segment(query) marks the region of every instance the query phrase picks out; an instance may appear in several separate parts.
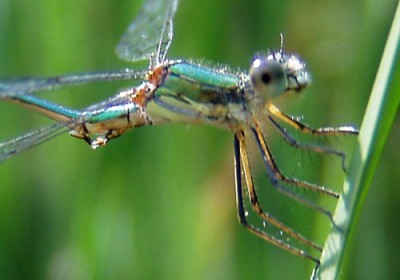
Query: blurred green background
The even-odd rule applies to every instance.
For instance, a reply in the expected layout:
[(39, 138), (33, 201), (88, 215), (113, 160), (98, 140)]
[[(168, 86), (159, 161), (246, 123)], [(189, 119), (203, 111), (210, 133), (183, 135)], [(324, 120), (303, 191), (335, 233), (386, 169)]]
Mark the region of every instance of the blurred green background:
[[(234, 197), (232, 136), (229, 132), (209, 127), (178, 124), (137, 129), (94, 152), (82, 141), (77, 141), (66, 134), (8, 160), (0, 165), (0, 279), (307, 279), (314, 264), (274, 247), (243, 229), (237, 222)], [(306, 122), (315, 126), (351, 123), (360, 125), (397, 1), (393, 0), (379, 1), (276, 1), (182, 0), (176, 16), (174, 41), (169, 56), (200, 59), (247, 69), (253, 55), (258, 51), (279, 47), (279, 33), (285, 33), (284, 50), (298, 53), (303, 57), (312, 73), (313, 83), (304, 96), (288, 104), (289, 112), (304, 117)], [(0, 77), (42, 76), (130, 67), (129, 63), (119, 60), (114, 53), (116, 43), (141, 6), (142, 1), (124, 0), (0, 1)], [(342, 279), (395, 279), (400, 273), (399, 210), (400, 123), (398, 117), (384, 151), (351, 250), (351, 262), (342, 275)], [(50, 123), (42, 117), (10, 104), (0, 104), (1, 116), (0, 140), (5, 140)], [(65, 105), (79, 108), (113, 95), (121, 85), (116, 83), (80, 87), (43, 96)], [(318, 180), (340, 190), (342, 176), (338, 162), (329, 158), (322, 164), (313, 164)], [(319, 222), (296, 216), (296, 223), (310, 225), (311, 234), (322, 241), (327, 229), (317, 227)], [(273, 154), (285, 154), (284, 145), (277, 144)], [(353, 143), (350, 138), (348, 148), (350, 152)]]

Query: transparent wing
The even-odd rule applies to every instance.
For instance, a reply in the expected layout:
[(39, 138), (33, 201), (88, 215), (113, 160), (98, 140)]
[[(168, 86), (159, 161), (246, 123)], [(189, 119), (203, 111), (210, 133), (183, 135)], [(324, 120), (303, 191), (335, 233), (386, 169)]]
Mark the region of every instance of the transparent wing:
[(161, 63), (165, 57), (166, 52), (172, 40), (172, 21), (175, 14), (178, 3), (178, 0), (148, 0), (141, 9), (138, 15), (128, 28), (122, 37), (116, 48), (117, 55), (122, 59), (129, 61), (136, 61), (148, 59), (152, 56), (156, 55), (156, 60)]
[[(23, 151), (42, 143), (68, 131), (70, 131), (88, 121), (94, 116), (93, 111), (96, 114), (100, 114), (109, 107), (110, 104), (119, 102), (125, 99), (125, 97), (118, 94), (106, 100), (90, 106), (82, 110), (80, 114), (75, 118), (71, 118), (67, 121), (63, 122), (57, 122), (51, 125), (37, 129), (12, 139), (0, 143), (0, 162), (1, 162)], [(132, 118), (130, 122), (135, 122)]]
[[(6, 102), (14, 96), (19, 95), (23, 95), (36, 94), (41, 92), (50, 91), (70, 86), (75, 86), (92, 82), (101, 81), (132, 80), (142, 79), (147, 71), (135, 71), (128, 69), (123, 69), (125, 70), (70, 75), (47, 78), (30, 78), (18, 79), (0, 80), (0, 101)], [(0, 162), (1, 162), (25, 150), (44, 142), (78, 126), (88, 120), (82, 116), (65, 122), (59, 122), (27, 133), (18, 137), (0, 143)], [(82, 113), (90, 111), (91, 112), (95, 111), (100, 114), (103, 109), (108, 108), (109, 104), (116, 102), (124, 97), (117, 95), (102, 102), (90, 106), (82, 111)]]
[(122, 69), (124, 70), (101, 72), (76, 74), (46, 78), (20, 78), (16, 79), (0, 80), (0, 99), (22, 94), (30, 94), (44, 92), (71, 86), (79, 85), (99, 81), (133, 80), (142, 79), (144, 78), (146, 71), (137, 71), (129, 69)]
[(61, 123), (56, 123), (49, 126), (38, 129), (39, 130), (32, 131), (23, 135), (5, 142), (0, 142), (0, 162), (1, 162), (21, 152), (55, 137), (71, 129)]

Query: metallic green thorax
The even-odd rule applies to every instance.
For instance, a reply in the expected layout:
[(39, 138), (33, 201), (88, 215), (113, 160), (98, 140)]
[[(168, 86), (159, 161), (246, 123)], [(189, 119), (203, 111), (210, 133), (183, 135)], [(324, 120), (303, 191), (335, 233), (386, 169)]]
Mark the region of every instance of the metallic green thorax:
[(168, 122), (211, 123), (227, 126), (231, 118), (231, 112), (230, 107), (240, 104), (244, 105), (243, 98), (243, 92), (241, 86), (242, 80), (239, 75), (235, 75), (217, 71), (213, 69), (180, 61), (167, 63), (167, 73), (161, 83), (155, 91), (151, 100), (147, 103), (146, 112), (155, 123)]
[[(94, 148), (104, 145), (111, 139), (121, 135), (130, 129), (139, 126), (172, 122), (179, 122), (193, 124), (208, 124), (229, 129), (235, 131), (242, 126), (254, 127), (254, 118), (261, 111), (266, 109), (265, 105), (274, 98), (289, 91), (295, 91), (299, 92), (306, 87), (309, 81), (309, 77), (304, 64), (297, 56), (288, 54), (281, 50), (270, 52), (266, 55), (255, 59), (248, 74), (242, 73), (233, 74), (221, 69), (210, 68), (179, 60), (171, 61), (167, 60), (150, 68), (143, 83), (138, 86), (120, 91), (116, 96), (82, 110), (70, 109), (50, 102), (33, 95), (34, 91), (24, 94), (18, 94), (2, 97), (6, 101), (13, 102), (40, 113), (71, 129), (71, 135), (85, 140)], [(4, 84), (5, 89), (31, 88), (36, 80), (31, 79), (19, 84)], [(63, 81), (67, 85), (69, 80), (77, 81), (77, 76), (67, 76), (43, 80), (47, 81)], [(91, 74), (90, 79), (97, 80), (99, 75)], [(42, 89), (38, 81), (37, 90)], [(13, 141), (10, 145), (12, 150), (14, 146)]]

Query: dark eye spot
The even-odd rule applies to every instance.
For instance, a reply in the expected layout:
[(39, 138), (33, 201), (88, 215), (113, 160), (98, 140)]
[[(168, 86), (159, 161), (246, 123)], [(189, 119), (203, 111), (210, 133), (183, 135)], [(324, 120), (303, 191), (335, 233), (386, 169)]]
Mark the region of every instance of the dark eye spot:
[(269, 84), (271, 81), (271, 77), (270, 73), (263, 73), (261, 76), (261, 81), (265, 84)]

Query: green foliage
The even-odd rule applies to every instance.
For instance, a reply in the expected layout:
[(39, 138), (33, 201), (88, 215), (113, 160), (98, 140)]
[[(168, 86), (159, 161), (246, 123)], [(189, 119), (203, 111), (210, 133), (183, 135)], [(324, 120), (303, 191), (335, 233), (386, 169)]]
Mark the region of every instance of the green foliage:
[[(360, 133), (359, 140), (354, 153), (353, 158), (350, 164), (348, 177), (346, 178), (343, 189), (343, 194), (338, 204), (334, 218), (342, 230), (342, 232), (333, 229), (326, 242), (324, 256), (322, 260), (322, 268), (321, 279), (337, 279), (344, 265), (351, 267), (353, 261), (345, 254), (350, 246), (348, 243), (357, 239), (354, 232), (366, 198), (369, 192), (370, 186), (382, 152), (396, 117), (400, 102), (399, 86), (400, 84), (399, 44), (400, 38), (400, 7), (399, 5), (391, 28), (372, 91)], [(348, 259), (346, 263), (342, 263), (344, 259)]]
[[(93, 152), (84, 142), (63, 135), (0, 164), (0, 279), (293, 279), (306, 279), (311, 272), (313, 264), (266, 243), (243, 229), (237, 222), (233, 187), (232, 134), (214, 128), (182, 125), (139, 128)], [(174, 40), (169, 57), (201, 59), (247, 69), (253, 55), (268, 48), (279, 48), (279, 33), (285, 33), (284, 47), (287, 51), (299, 53), (308, 64), (314, 81), (304, 96), (285, 105), (288, 112), (304, 117), (306, 122), (315, 126), (361, 123), (397, 1), (384, 1), (377, 7), (368, 2), (356, 1), (241, 1), (181, 0), (176, 17)], [(113, 48), (141, 5), (140, 1), (127, 0), (94, 2), (85, 0), (54, 1), (0, 1), (0, 77), (42, 76), (130, 67), (129, 63), (117, 60)], [(352, 263), (345, 272), (344, 278), (355, 279), (379, 278), (389, 279), (399, 275), (398, 215), (399, 149), (400, 130), (398, 117), (382, 155), (382, 159), (361, 216), (361, 222), (355, 232), (353, 250), (349, 253)], [(43, 96), (64, 105), (79, 108), (103, 99), (130, 83), (88, 85)], [(0, 103), (2, 115), (0, 139), (4, 140), (49, 123), (41, 117), (13, 105)], [(333, 188), (340, 189), (343, 174), (337, 161), (328, 158), (314, 164), (312, 170), (317, 180)], [(296, 224), (309, 226), (308, 230), (317, 240), (324, 240), (328, 224), (296, 216)], [(286, 146), (277, 144), (273, 153), (284, 156), (281, 165), (296, 166), (297, 162), (291, 159)], [(296, 203), (289, 203), (283, 214), (290, 215), (296, 212)], [(350, 138), (345, 149), (350, 154), (355, 140)], [(371, 263), (379, 263), (377, 273)], [(339, 146), (348, 141), (340, 139)]]

